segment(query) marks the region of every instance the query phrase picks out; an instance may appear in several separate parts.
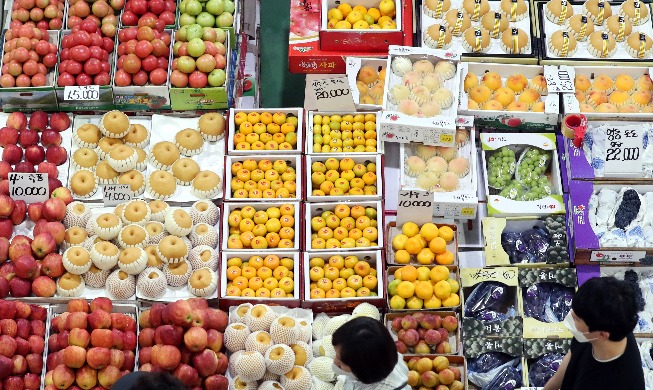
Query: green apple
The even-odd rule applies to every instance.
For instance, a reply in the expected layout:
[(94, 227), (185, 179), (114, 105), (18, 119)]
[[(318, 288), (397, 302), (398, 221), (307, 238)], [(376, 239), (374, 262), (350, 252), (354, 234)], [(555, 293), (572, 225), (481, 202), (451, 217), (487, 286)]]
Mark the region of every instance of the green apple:
[(179, 5), (179, 10), (182, 14), (186, 12), (186, 8), (187, 0), (182, 0)]
[(187, 47), (188, 51), (188, 54), (193, 57), (197, 58), (204, 54), (205, 50), (206, 50), (206, 46), (204, 42), (201, 38), (192, 38), (188, 43)]
[(217, 27), (224, 28), (233, 26), (234, 19), (232, 14), (226, 12), (221, 13), (216, 19), (216, 23)]
[(181, 27), (182, 26), (191, 25), (195, 23), (195, 17), (188, 14), (189, 13), (184, 13), (180, 15), (180, 17), (179, 22)]
[(196, 23), (203, 27), (211, 27), (214, 25), (215, 21), (215, 17), (211, 14), (205, 11), (196, 16)]
[(192, 16), (196, 16), (200, 14), (202, 11), (202, 4), (197, 0), (187, 0), (186, 7), (186, 13), (187, 13)]
[(188, 26), (187, 31), (187, 42), (190, 42), (192, 39), (197, 38), (201, 38), (203, 33), (202, 27), (198, 24), (192, 24)]
[(216, 87), (223, 86), (226, 80), (226, 74), (224, 70), (222, 69), (214, 69), (208, 76), (208, 82), (210, 86)]
[(181, 72), (187, 74), (189, 74), (193, 72), (196, 68), (196, 64), (194, 59), (188, 56), (182, 56), (177, 59), (177, 69)]
[(235, 5), (233, 1), (229, 0), (224, 0), (224, 11), (230, 13), (230, 14), (234, 14), (235, 10)]
[(207, 11), (212, 14), (217, 16), (224, 12), (224, 5), (223, 0), (209, 0), (206, 4), (206, 11)]

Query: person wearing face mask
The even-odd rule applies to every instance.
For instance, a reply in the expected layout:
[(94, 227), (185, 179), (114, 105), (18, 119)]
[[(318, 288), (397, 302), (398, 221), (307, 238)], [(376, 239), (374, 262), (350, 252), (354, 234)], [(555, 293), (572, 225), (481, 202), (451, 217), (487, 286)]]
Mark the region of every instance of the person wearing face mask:
[(572, 301), (572, 309), (563, 322), (574, 336), (570, 349), (564, 358), (557, 372), (547, 383), (543, 390), (619, 389), (644, 390), (645, 384), (640, 355), (633, 332), (638, 320), (637, 306), (633, 289), (627, 282), (611, 277), (597, 277), (589, 280), (579, 287)]
[(407, 383), (408, 377), (408, 369), (401, 356), (397, 351), (394, 341), (387, 328), (380, 322), (368, 317), (358, 317), (346, 323), (336, 330), (332, 336), (332, 343), (337, 353), (332, 367), (336, 375), (346, 375), (344, 390), (411, 390)]

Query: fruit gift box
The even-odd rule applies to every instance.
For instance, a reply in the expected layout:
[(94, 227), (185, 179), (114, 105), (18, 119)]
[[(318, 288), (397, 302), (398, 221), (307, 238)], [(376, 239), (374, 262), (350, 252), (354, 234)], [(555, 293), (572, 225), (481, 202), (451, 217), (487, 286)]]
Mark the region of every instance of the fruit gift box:
[(267, 250), (254, 254), (243, 251), (222, 251), (219, 270), (220, 275), (219, 298), (220, 307), (225, 310), (243, 303), (263, 304), (296, 308), (300, 307), (302, 276), (302, 272), (299, 252), (282, 252)]
[(458, 313), (451, 311), (421, 311), (413, 314), (397, 313), (386, 313), (384, 322), (395, 341), (398, 352), (404, 355), (462, 355), (462, 343), (460, 322)]
[(214, 27), (219, 28), (225, 31), (229, 37), (230, 49), (236, 49), (236, 37), (235, 33), (241, 24), (240, 4), (240, 0), (215, 0), (211, 2), (205, 2), (197, 0), (187, 0), (180, 2), (177, 12), (177, 26), (180, 27), (196, 23), (202, 25), (202, 27)]
[(623, 67), (619, 68), (602, 66), (574, 66), (574, 87), (575, 93), (565, 93), (562, 100), (565, 114), (573, 114), (582, 113), (589, 120), (616, 120), (621, 119), (646, 121), (653, 118), (653, 101), (651, 97), (653, 92), (653, 83), (650, 77), (651, 71), (649, 67)]
[(455, 311), (460, 307), (461, 298), (459, 270), (457, 266), (443, 266), (439, 265), (421, 266), (406, 265), (402, 266), (390, 266), (387, 270), (388, 307), (391, 312), (404, 311), (433, 310), (437, 309)]
[(346, 62), (346, 72), (350, 87), (352, 97), (358, 110), (368, 111), (381, 109), (384, 97), (383, 92), (385, 81), (386, 67), (387, 63), (386, 59), (374, 58), (347, 57)]
[(352, 203), (306, 203), (304, 240), (305, 250), (309, 252), (320, 252), (337, 250), (341, 248), (350, 251), (383, 249), (385, 244), (383, 226), (383, 203), (379, 201), (367, 201)]
[(563, 214), (565, 210), (562, 193), (562, 188), (555, 134), (535, 133), (481, 133), (482, 154), (484, 175), (487, 198), (488, 216), (545, 216), (551, 214)]
[(321, 0), (321, 22), (319, 35), (320, 49), (332, 51), (348, 51), (364, 49), (364, 51), (382, 53), (387, 51), (390, 45), (401, 45), (403, 41), (402, 20), (403, 15), (402, 10), (404, 0), (354, 0), (350, 3), (336, 0)]
[(261, 201), (279, 199), (286, 199), (290, 201), (301, 201), (303, 193), (303, 182), (302, 157), (298, 155), (257, 155), (253, 156), (226, 156), (225, 194), (224, 201)]
[(202, 27), (198, 24), (192, 24), (181, 27), (175, 32), (173, 40), (173, 59), (171, 65), (172, 72), (169, 77), (170, 97), (172, 110), (191, 110), (224, 109), (228, 108), (229, 72), (231, 68), (231, 53), (228, 33), (219, 28)]
[(561, 111), (559, 104), (559, 94), (547, 85), (546, 74), (557, 72), (557, 67), (551, 66), (499, 64), (489, 63), (461, 63), (461, 68), (459, 112), (474, 116), (474, 122), (475, 126), (502, 130), (525, 129), (531, 131), (554, 131), (558, 125), (558, 118)]
[(414, 265), (458, 265), (458, 240), (457, 225), (426, 223), (420, 226), (412, 222), (406, 222), (399, 228), (394, 220), (385, 227), (386, 237), (386, 260), (388, 264), (399, 265), (409, 264)]
[(520, 333), (518, 337), (511, 335), (503, 337), (472, 336), (463, 329), (464, 333), (463, 342), (464, 354), (467, 365), (467, 389), (476, 390), (487, 388), (522, 388), (523, 382), (523, 340)]
[(302, 204), (298, 202), (264, 202), (259, 201), (251, 203), (241, 202), (224, 202), (223, 207), (222, 230), (222, 251), (228, 251), (273, 250), (286, 252), (291, 251), (299, 251), (302, 246), (301, 228)]
[(341, 157), (329, 157), (318, 155), (306, 155), (306, 201), (311, 202), (342, 201), (365, 201), (382, 200), (384, 193), (384, 158), (382, 154), (348, 154)]
[(570, 260), (566, 218), (562, 215), (552, 215), (538, 218), (530, 217), (518, 217), (510, 218), (488, 217), (482, 219), (482, 229), (484, 245), (485, 266), (506, 266), (529, 267), (547, 265), (569, 266)]
[(50, 305), (48, 312), (46, 349), (48, 352), (41, 380), (46, 386), (55, 384), (62, 389), (72, 388), (74, 384), (91, 387), (98, 385), (108, 389), (126, 373), (136, 371), (139, 363), (139, 348), (138, 344), (139, 330), (137, 324), (138, 309), (135, 304), (117, 301), (113, 302), (106, 297), (95, 299), (89, 302), (83, 299), (74, 299), (65, 304)]
[(303, 277), (302, 296), (302, 307), (311, 309), (316, 312), (336, 313), (349, 312), (358, 305), (364, 302), (380, 308), (384, 307), (386, 302), (384, 281), (385, 273), (382, 251), (378, 250), (356, 252), (334, 251), (319, 253), (313, 253), (305, 252), (302, 264)]
[(423, 142), (430, 145), (449, 146), (454, 145), (455, 126), (458, 105), (460, 81), (459, 54), (455, 52), (402, 46), (390, 46), (386, 69), (386, 79), (384, 87), (383, 110), (378, 120), (381, 130), (381, 140), (393, 142)]
[(530, 338), (525, 335), (524, 342), (524, 354), (522, 362), (523, 372), (523, 385), (533, 388), (542, 388), (555, 373), (561, 363), (563, 358), (570, 349), (571, 339)]
[(421, 28), (422, 34), (419, 46), (435, 49), (446, 49), (461, 52), (464, 58), (471, 61), (503, 63), (505, 62), (531, 64), (537, 64), (539, 47), (535, 32), (536, 23), (531, 21), (531, 5), (530, 1), (494, 0), (487, 1), (457, 0), (449, 2), (442, 0), (428, 0), (421, 4)]
[[(171, 109), (169, 77), (172, 72), (171, 63), (173, 59), (172, 46), (172, 36), (175, 31), (171, 29), (157, 30), (147, 26), (129, 27), (118, 29), (117, 53), (115, 57), (114, 72), (112, 81), (114, 104), (117, 109), (128, 110), (160, 110)], [(137, 45), (139, 49), (137, 54)]]
[(588, 181), (570, 180), (569, 215), (573, 220), (569, 226), (574, 248), (574, 260), (575, 264), (608, 263), (636, 264), (649, 255), (653, 254), (653, 242), (651, 242), (652, 214), (646, 210), (653, 202), (653, 186), (626, 181)]
[(347, 153), (382, 153), (384, 149), (379, 137), (376, 112), (359, 112), (345, 113), (308, 111), (308, 115), (306, 129), (307, 147), (306, 154), (329, 155)]
[[(83, 110), (109, 110), (113, 108), (113, 96), (111, 82), (114, 72), (113, 66), (116, 54), (115, 50), (116, 46), (114, 38), (103, 37), (99, 27), (90, 20), (71, 30), (61, 30), (60, 37), (59, 52), (56, 76), (57, 84), (55, 88), (59, 108), (66, 111)], [(91, 86), (98, 85), (98, 96), (84, 96), (82, 91), (72, 92), (71, 86)]]
[(403, 359), (409, 369), (408, 376), (408, 384), (412, 390), (424, 389), (435, 390), (463, 390), (468, 388), (467, 381), (467, 366), (466, 359), (461, 356), (447, 356), (437, 355), (411, 356), (405, 355)]
[(231, 108), (228, 116), (229, 128), (227, 150), (227, 155), (276, 154), (303, 154), (304, 136), (304, 121), (302, 108), (281, 108), (251, 110), (247, 109), (237, 109)]
[[(3, 33), (2, 68), (2, 77), (0, 77), (0, 98), (2, 102), (2, 107), (4, 112), (18, 111), (27, 107), (33, 109), (56, 110), (58, 106), (54, 87), (56, 83), (56, 75), (57, 53), (59, 49), (59, 31), (35, 29), (26, 26), (9, 28)], [(22, 46), (16, 46), (25, 39), (38, 39), (33, 48), (36, 59), (30, 54), (30, 50), (26, 49), (27, 43)], [(23, 69), (26, 65), (28, 67), (27, 71)], [(35, 49), (38, 44), (38, 51)]]

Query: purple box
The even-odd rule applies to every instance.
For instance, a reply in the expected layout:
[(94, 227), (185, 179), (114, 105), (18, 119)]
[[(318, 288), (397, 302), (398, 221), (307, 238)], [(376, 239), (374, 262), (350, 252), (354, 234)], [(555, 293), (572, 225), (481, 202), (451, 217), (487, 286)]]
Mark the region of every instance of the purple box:
[(556, 144), (558, 151), (560, 169), (561, 185), (562, 183), (563, 193), (568, 193), (569, 189), (569, 178), (568, 169), (569, 169), (567, 153), (566, 154), (565, 147), (566, 137), (560, 134), (556, 135)]
[(595, 179), (594, 170), (587, 160), (587, 159), (582, 148), (576, 148), (573, 143), (573, 141), (565, 137), (564, 142), (567, 167), (567, 173), (569, 180), (591, 180)]

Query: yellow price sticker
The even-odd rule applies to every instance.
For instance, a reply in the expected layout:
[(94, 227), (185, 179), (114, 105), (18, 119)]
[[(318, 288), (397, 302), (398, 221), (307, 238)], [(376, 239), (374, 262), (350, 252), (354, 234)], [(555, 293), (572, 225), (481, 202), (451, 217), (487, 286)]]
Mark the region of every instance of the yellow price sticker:
[(461, 215), (467, 215), (469, 216), (474, 215), (474, 211), (475, 211), (473, 207), (464, 207), (462, 208), (461, 209)]
[(443, 143), (449, 143), (453, 142), (453, 135), (449, 134), (441, 134), (440, 137), (440, 142)]

